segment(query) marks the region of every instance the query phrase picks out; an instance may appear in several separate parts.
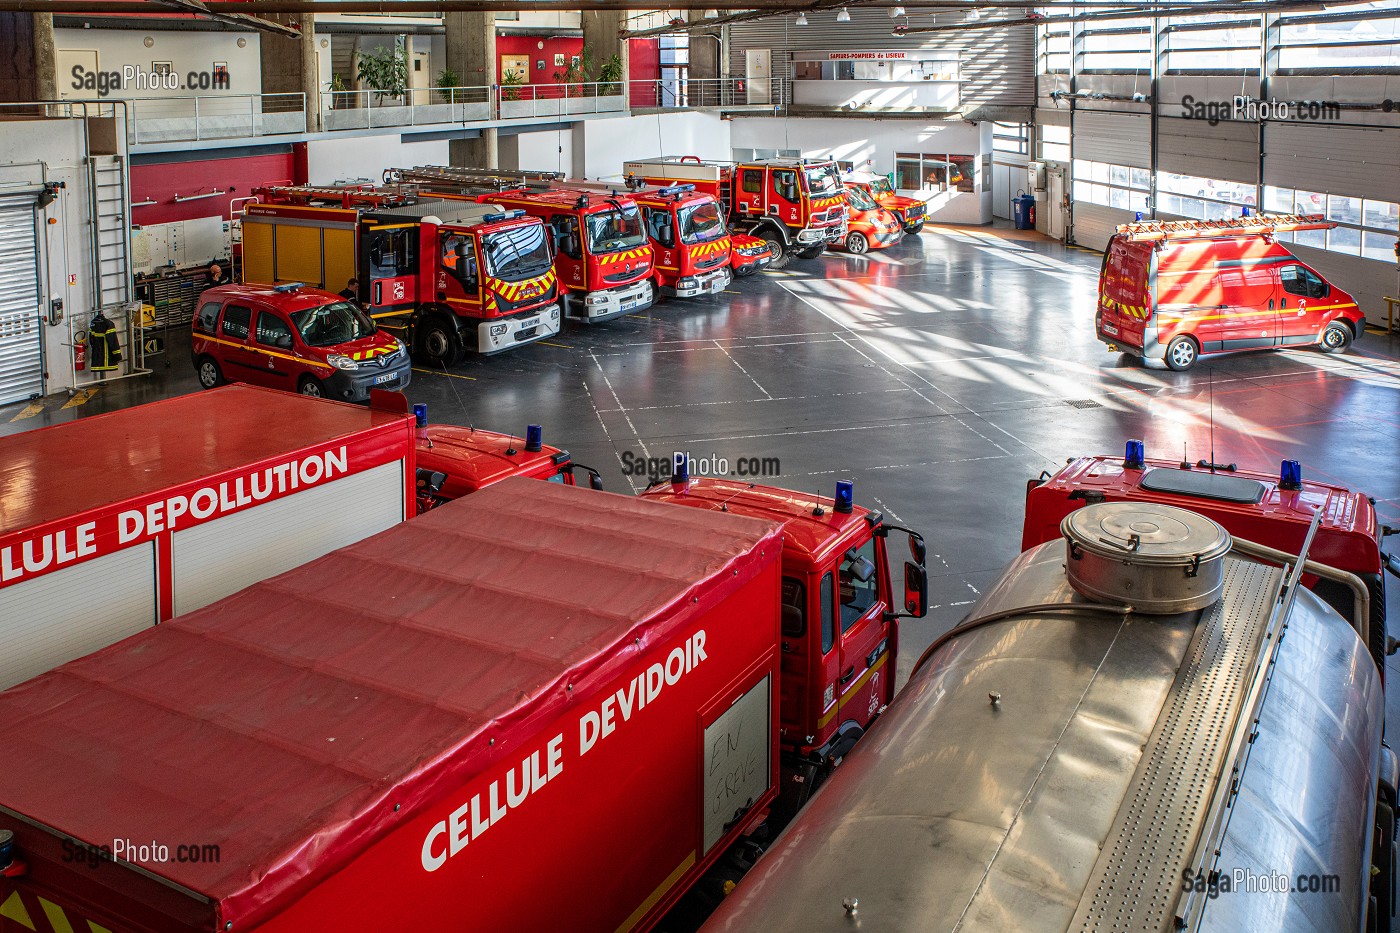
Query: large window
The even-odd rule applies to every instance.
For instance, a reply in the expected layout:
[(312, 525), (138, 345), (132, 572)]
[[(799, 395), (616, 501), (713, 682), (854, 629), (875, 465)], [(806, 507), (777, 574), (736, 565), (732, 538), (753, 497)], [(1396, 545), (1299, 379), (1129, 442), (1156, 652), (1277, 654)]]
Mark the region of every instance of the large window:
[(1146, 212), (1148, 208), (1151, 174), (1148, 170), (1077, 159), (1073, 163), (1073, 197), (1075, 201), (1086, 202), (1136, 212)]
[(971, 192), (976, 190), (976, 157), (972, 155), (896, 153), (896, 187), (903, 190), (925, 190)]
[(1152, 68), (1150, 27), (1145, 25), (1118, 26), (1083, 31), (1080, 67), (1081, 72), (1149, 72)]
[(1024, 155), (1028, 154), (1028, 125), (1019, 123), (993, 122), (993, 149), (997, 152)]
[(1041, 125), (1038, 129), (1040, 156), (1041, 160), (1064, 162), (1069, 162), (1071, 155), (1070, 139), (1072, 134), (1069, 126)]
[(1254, 208), (1257, 204), (1257, 191), (1254, 185), (1159, 171), (1157, 181), (1157, 212), (1201, 220), (1214, 220), (1240, 216), (1244, 207)]
[(1173, 18), (1163, 30), (1162, 39), (1165, 60), (1163, 66), (1167, 73), (1233, 73), (1258, 72), (1260, 65), (1260, 21), (1258, 17), (1223, 21), (1218, 15)]
[(1271, 213), (1319, 214), (1339, 225), (1331, 230), (1313, 230), (1279, 233), (1278, 238), (1283, 241), (1383, 261), (1393, 261), (1395, 240), (1400, 233), (1400, 203), (1270, 186), (1264, 188), (1264, 209)]
[(1038, 74), (1067, 74), (1070, 70), (1072, 48), (1069, 24), (1056, 24), (1040, 27), (1038, 31)]
[(1278, 68), (1282, 73), (1337, 74), (1400, 69), (1400, 10), (1393, 0), (1378, 0), (1369, 3), (1329, 4), (1324, 13), (1280, 17)]

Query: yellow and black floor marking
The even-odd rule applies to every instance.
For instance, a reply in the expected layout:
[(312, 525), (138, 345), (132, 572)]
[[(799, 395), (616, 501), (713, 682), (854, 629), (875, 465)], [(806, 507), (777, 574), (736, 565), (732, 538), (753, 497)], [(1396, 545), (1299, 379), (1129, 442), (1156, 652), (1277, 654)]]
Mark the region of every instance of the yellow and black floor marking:
[[(56, 403), (61, 396), (54, 395), (48, 399), (40, 399), (32, 401), (8, 419), (10, 423), (20, 422), (43, 414), (49, 407), (50, 403)], [(95, 398), (101, 390), (100, 385), (79, 390), (61, 404), (57, 406), (57, 410), (65, 410), (79, 408)]]

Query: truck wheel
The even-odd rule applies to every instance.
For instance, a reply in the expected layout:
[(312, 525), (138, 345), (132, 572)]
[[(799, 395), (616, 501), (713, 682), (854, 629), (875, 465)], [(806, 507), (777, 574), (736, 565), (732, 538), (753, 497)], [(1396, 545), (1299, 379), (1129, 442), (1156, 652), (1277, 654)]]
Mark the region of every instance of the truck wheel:
[(822, 242), (814, 246), (808, 247), (802, 250), (798, 251), (797, 256), (802, 259), (809, 260), (818, 258), (826, 251), (826, 243)]
[(863, 234), (853, 231), (847, 234), (844, 244), (845, 248), (848, 252), (858, 255), (866, 253), (869, 248), (869, 242)]
[(766, 234), (762, 237), (770, 250), (773, 258), (768, 268), (775, 270), (783, 269), (792, 260), (792, 255), (776, 237), (770, 234)]
[(440, 317), (435, 316), (427, 320), (419, 331), (417, 343), (419, 354), (423, 361), (436, 367), (446, 368), (457, 364), (464, 356), (465, 350), (457, 328)]
[(208, 356), (201, 356), (197, 363), (197, 375), (202, 388), (211, 389), (223, 384), (224, 378), (218, 363), (212, 358)]
[(299, 381), (298, 390), (300, 394), (312, 397), (326, 397), (322, 384), (316, 378), (309, 376), (305, 376)]
[(902, 227), (906, 234), (918, 234), (924, 227), (925, 223), (925, 219), (920, 219), (912, 223), (903, 223)]
[(1197, 346), (1191, 337), (1182, 335), (1172, 340), (1166, 349), (1165, 356), (1165, 361), (1168, 367), (1175, 371), (1185, 371), (1190, 369), (1196, 361), (1198, 352)]
[(1344, 352), (1350, 345), (1353, 339), (1351, 329), (1345, 324), (1336, 320), (1327, 326), (1322, 335), (1318, 346), (1324, 353), (1337, 353)]

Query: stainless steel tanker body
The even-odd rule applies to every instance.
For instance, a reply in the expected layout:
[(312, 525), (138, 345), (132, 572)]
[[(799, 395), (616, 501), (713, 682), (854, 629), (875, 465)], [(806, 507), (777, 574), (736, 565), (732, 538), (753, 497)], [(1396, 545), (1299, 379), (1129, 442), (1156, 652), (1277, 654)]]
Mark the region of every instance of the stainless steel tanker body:
[[(1244, 558), (1238, 548), (1221, 558), (1219, 599), (1202, 609), (1153, 615), (1081, 596), (1066, 577), (1067, 545), (1061, 540), (1021, 554), (963, 623), (933, 644), (887, 712), (714, 914), (703, 931), (892, 931), (1214, 931), (1389, 931), (1393, 894), (1394, 756), (1382, 748), (1383, 694), (1375, 665), (1354, 626), (1278, 568)], [(1378, 881), (1371, 882), (1374, 838)]]

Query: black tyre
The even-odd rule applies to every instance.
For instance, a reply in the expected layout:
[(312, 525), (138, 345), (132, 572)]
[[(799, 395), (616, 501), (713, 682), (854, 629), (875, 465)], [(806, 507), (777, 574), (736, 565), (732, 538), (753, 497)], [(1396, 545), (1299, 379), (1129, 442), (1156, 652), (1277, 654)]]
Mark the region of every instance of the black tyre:
[(1195, 341), (1190, 336), (1179, 336), (1172, 340), (1167, 347), (1165, 355), (1165, 364), (1174, 371), (1185, 371), (1191, 369), (1198, 357), (1199, 351)]
[(855, 231), (848, 233), (845, 239), (844, 244), (845, 249), (852, 254), (859, 255), (866, 253), (869, 249), (869, 241), (864, 235)]
[(788, 265), (792, 258), (792, 253), (786, 250), (783, 244), (774, 234), (764, 234), (762, 238), (769, 248), (773, 257), (768, 269), (779, 270)]
[(211, 389), (223, 384), (225, 380), (217, 361), (208, 356), (201, 356), (196, 363), (197, 377), (203, 389)]
[(826, 243), (822, 242), (814, 246), (811, 246), (798, 251), (797, 256), (802, 259), (807, 260), (812, 260), (820, 257), (826, 250)]
[(453, 366), (462, 360), (466, 352), (458, 330), (455, 325), (439, 316), (429, 317), (418, 329), (417, 338), (417, 355), (422, 362), (436, 368), (445, 368)]
[(924, 227), (926, 221), (922, 218), (912, 223), (902, 223), (902, 228), (906, 234), (918, 234)]
[(1349, 326), (1339, 321), (1334, 321), (1324, 330), (1319, 342), (1319, 348), (1322, 352), (1334, 354), (1346, 351), (1352, 343), (1353, 335)]
[(311, 397), (327, 397), (323, 386), (320, 381), (310, 376), (303, 376), (298, 385), (298, 393)]

